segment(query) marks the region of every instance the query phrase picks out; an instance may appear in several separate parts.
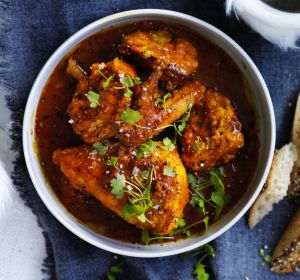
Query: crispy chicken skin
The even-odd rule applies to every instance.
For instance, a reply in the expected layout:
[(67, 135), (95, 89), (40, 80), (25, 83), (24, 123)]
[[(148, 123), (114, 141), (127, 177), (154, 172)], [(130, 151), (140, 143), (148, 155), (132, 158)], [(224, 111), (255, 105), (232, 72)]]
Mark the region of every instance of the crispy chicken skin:
[(141, 118), (136, 124), (127, 124), (121, 121), (117, 123), (118, 127), (118, 133), (117, 137), (123, 142), (130, 146), (138, 145), (146, 141), (150, 138), (158, 134), (168, 126), (183, 116), (193, 105), (195, 96), (204, 92), (205, 88), (202, 84), (196, 81), (191, 81), (187, 83), (180, 88), (172, 92), (170, 97), (163, 103), (155, 104), (156, 98), (162, 98), (165, 93), (160, 91), (158, 85), (162, 72), (160, 71), (154, 71), (148, 80), (138, 89), (137, 98), (133, 103), (132, 107), (140, 112)]
[[(130, 223), (141, 229), (147, 229), (163, 235), (167, 234), (177, 227), (178, 220), (182, 214), (189, 197), (186, 171), (175, 148), (173, 151), (167, 151), (162, 148), (163, 144), (157, 141), (158, 145), (153, 151), (141, 158), (136, 158), (136, 150), (132, 148), (128, 149), (118, 143), (114, 144), (110, 144), (107, 152), (104, 156), (100, 156), (98, 152), (91, 147), (86, 145), (79, 146), (62, 150), (56, 150), (53, 155), (53, 162), (58, 165), (65, 176), (69, 179), (72, 186), (80, 191), (86, 192), (94, 196), (106, 207)], [(111, 180), (116, 177), (118, 173), (123, 174), (128, 181), (134, 181), (134, 177), (145, 184), (150, 182), (142, 178), (142, 172), (146, 170), (150, 173), (152, 169), (155, 170), (150, 192), (152, 205), (145, 213), (147, 220), (143, 222), (137, 218), (138, 214), (128, 217), (123, 214), (124, 206), (129, 203), (130, 194), (125, 191), (124, 197), (120, 199), (116, 195), (112, 193)], [(112, 156), (118, 157), (116, 167), (107, 165), (107, 161)], [(174, 172), (173, 177), (164, 175), (164, 168), (172, 168)], [(126, 183), (127, 190), (133, 187)]]
[[(124, 90), (117, 89), (115, 88), (124, 86), (120, 82), (120, 77), (127, 76), (134, 78), (136, 77), (135, 67), (117, 58), (110, 62), (106, 63), (96, 63), (91, 66), (91, 73), (89, 78), (85, 73), (76, 63), (72, 58), (70, 58), (68, 64), (67, 72), (79, 80), (72, 100), (68, 108), (68, 112), (74, 132), (82, 138), (87, 143), (92, 143), (103, 140), (103, 139), (115, 136), (116, 133), (114, 123), (115, 121), (120, 119), (120, 115), (126, 107), (130, 105), (131, 101), (131, 96), (124, 96)], [(89, 101), (87, 96), (89, 91), (93, 91), (99, 94), (99, 104), (94, 108), (90, 107), (91, 102)], [(103, 82), (114, 74), (114, 76), (110, 82), (108, 87), (103, 87)]]
[(144, 60), (154, 69), (164, 69), (164, 73), (162, 80), (165, 84), (168, 90), (174, 89), (180, 82), (184, 78), (195, 72), (198, 66), (197, 51), (190, 42), (182, 38), (178, 38), (174, 39), (172, 35), (166, 30), (157, 30), (159, 31), (140, 32), (136, 32), (125, 36), (119, 46), (119, 49), (121, 53), (126, 55), (133, 54), (138, 56)]
[(231, 161), (235, 156), (238, 150), (244, 146), (244, 136), (242, 132), (242, 126), (237, 116), (237, 112), (231, 104), (230, 100), (223, 95), (209, 88), (205, 94), (201, 96), (197, 96), (187, 127), (184, 132), (181, 139), (182, 145), (182, 152), (181, 159), (186, 167), (195, 171), (207, 170)]

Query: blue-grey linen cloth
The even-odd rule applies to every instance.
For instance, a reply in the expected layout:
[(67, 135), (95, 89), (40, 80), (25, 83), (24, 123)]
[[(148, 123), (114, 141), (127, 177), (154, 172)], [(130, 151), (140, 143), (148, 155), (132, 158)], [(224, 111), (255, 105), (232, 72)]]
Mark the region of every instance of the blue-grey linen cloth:
[[(27, 173), (22, 151), (21, 135), (23, 114), (29, 91), (40, 69), (55, 49), (73, 33), (95, 20), (117, 12), (140, 8), (162, 8), (186, 13), (207, 21), (223, 31), (239, 43), (255, 62), (262, 74), (269, 88), (274, 105), (277, 124), (277, 148), (289, 141), (289, 137), (297, 93), (300, 88), (300, 51), (282, 52), (266, 41), (237, 19), (225, 17), (224, 1), (212, 0), (160, 0), (155, 1), (145, 0), (85, 0), (77, 1), (65, 0), (50, 1), (18, 0), (6, 1), (0, 0), (0, 56), (5, 63), (0, 66), (0, 82), (12, 92), (8, 97), (8, 104), (12, 111), (13, 126), (12, 135), (14, 142), (13, 149), (19, 152), (19, 156), (15, 163), (13, 178), (20, 191), (21, 195), (37, 216), (47, 241), (48, 257), (43, 268), (48, 277), (54, 279), (90, 279), (104, 279), (109, 266), (122, 261), (124, 272), (119, 279), (149, 279), (153, 280), (172, 279), (193, 279), (192, 272), (196, 258), (190, 257), (184, 259), (176, 256), (152, 259), (141, 259), (118, 256), (118, 261), (112, 254), (94, 247), (79, 239), (60, 224), (45, 207), (38, 196)], [(294, 274), (279, 276), (271, 272), (268, 265), (260, 266), (261, 258), (258, 253), (258, 249), (268, 245), (268, 254), (272, 251), (296, 207), (296, 203), (284, 201), (275, 207), (274, 211), (255, 229), (251, 231), (247, 228), (246, 217), (242, 218), (235, 226), (213, 242), (216, 249), (216, 256), (210, 262), (209, 268), (213, 278), (220, 280), (243, 279), (247, 276), (250, 280), (271, 279), (300, 279), (300, 274)]]

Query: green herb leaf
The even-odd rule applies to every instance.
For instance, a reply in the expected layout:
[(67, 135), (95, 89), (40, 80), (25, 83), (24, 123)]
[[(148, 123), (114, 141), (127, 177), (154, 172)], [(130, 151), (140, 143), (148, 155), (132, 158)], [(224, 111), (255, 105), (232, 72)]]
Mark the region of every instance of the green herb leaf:
[(117, 157), (113, 157), (113, 156), (109, 158), (106, 163), (108, 164), (106, 165), (115, 166), (118, 160), (118, 158)]
[(108, 149), (108, 145), (109, 143), (110, 142), (106, 141), (101, 142), (103, 143), (99, 142), (94, 143), (92, 147), (97, 150), (97, 152), (101, 155), (105, 155)]
[(139, 221), (142, 221), (140, 222), (144, 223), (148, 220), (147, 219), (144, 213), (141, 214), (137, 217)]
[(181, 122), (183, 123), (179, 124), (177, 128), (180, 133), (182, 133), (184, 130), (186, 126), (186, 122)]
[(125, 123), (130, 124), (134, 124), (139, 121), (142, 117), (139, 112), (131, 109), (132, 108), (127, 107), (123, 112), (121, 115), (121, 120)]
[(124, 94), (125, 97), (131, 97), (133, 93), (128, 87), (126, 91)]
[(224, 198), (225, 200), (224, 192), (220, 191), (216, 191), (211, 194), (211, 199), (215, 204), (216, 208), (215, 209), (215, 218), (216, 220), (219, 216), (224, 206)]
[(131, 77), (127, 75), (126, 76), (120, 77), (120, 81), (124, 86), (129, 87), (133, 87), (134, 85), (134, 83)]
[(118, 199), (122, 199), (124, 196), (124, 192), (125, 184), (126, 180), (124, 175), (118, 173), (116, 178), (112, 179), (110, 184), (112, 188), (112, 191), (111, 191)]
[(181, 228), (185, 226), (186, 224), (185, 220), (182, 218), (181, 217), (178, 221), (178, 227)]
[(133, 205), (127, 205), (127, 204), (123, 207), (122, 212), (125, 217), (125, 218), (129, 218), (136, 214), (136, 211)]
[(97, 93), (93, 91), (89, 91), (87, 95), (87, 99), (90, 101), (90, 107), (92, 108), (96, 108), (99, 104), (100, 95)]
[(149, 232), (147, 230), (143, 230), (142, 233), (142, 242), (146, 245), (148, 245), (150, 240)]
[(193, 151), (198, 152), (200, 150), (200, 146), (198, 138), (194, 143), (192, 147)]
[(164, 146), (162, 146), (163, 149), (169, 151), (171, 151), (175, 149), (175, 146), (172, 142), (168, 137), (167, 137), (163, 139)]
[(161, 98), (157, 98), (155, 101), (155, 106), (158, 106), (158, 104), (163, 103), (163, 107), (164, 106), (167, 99), (172, 96), (171, 93), (168, 93), (164, 95), (162, 99)]
[(209, 275), (206, 271), (205, 268), (207, 267), (200, 262), (197, 262), (195, 265), (194, 272), (193, 270), (193, 275), (195, 275), (197, 279), (198, 280), (209, 280)]
[(222, 180), (224, 179), (220, 176), (220, 174), (214, 170), (213, 170), (211, 171), (210, 172), (210, 181), (211, 183), (214, 187), (216, 191), (220, 191), (224, 192), (225, 190), (225, 188)]
[(203, 219), (203, 223), (205, 224), (205, 229), (208, 230), (209, 216), (207, 216)]
[(111, 266), (110, 268), (110, 272), (115, 273), (122, 273), (123, 271), (123, 269), (121, 267), (122, 264), (120, 264), (116, 266)]
[(150, 140), (145, 143), (146, 144), (141, 144), (138, 151), (137, 158), (141, 158), (146, 156), (155, 150), (158, 144), (157, 143), (157, 142)]
[(197, 185), (197, 179), (195, 175), (190, 173), (188, 173), (188, 182), (194, 189)]
[(168, 167), (164, 166), (163, 174), (170, 177), (174, 177), (175, 176), (175, 172), (173, 167)]
[(264, 256), (264, 261), (270, 263), (272, 259), (273, 258), (269, 255), (265, 255), (267, 256)]
[(142, 82), (140, 78), (141, 77), (135, 77), (134, 80), (134, 84), (137, 85), (141, 84)]
[(145, 171), (142, 171), (141, 175), (143, 179), (147, 180), (149, 176), (149, 171), (147, 170), (143, 170)]
[(106, 277), (107, 275), (107, 280), (116, 280), (116, 277), (111, 273), (107, 273)]
[(113, 74), (109, 76), (102, 84), (103, 88), (106, 90), (109, 86), (112, 79), (114, 78), (115, 74)]

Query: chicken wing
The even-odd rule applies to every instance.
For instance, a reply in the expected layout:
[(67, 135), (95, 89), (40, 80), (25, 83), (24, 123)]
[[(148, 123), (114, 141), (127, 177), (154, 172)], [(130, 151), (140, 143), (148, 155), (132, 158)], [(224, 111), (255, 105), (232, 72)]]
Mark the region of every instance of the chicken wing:
[(166, 149), (162, 142), (157, 142), (151, 141), (141, 146), (139, 150), (133, 148), (127, 149), (123, 146), (117, 143), (113, 144), (106, 144), (105, 154), (100, 155), (98, 151), (89, 146), (85, 145), (61, 150), (56, 150), (53, 155), (53, 162), (58, 165), (63, 173), (70, 181), (72, 186), (80, 191), (86, 192), (94, 196), (106, 207), (114, 212), (128, 222), (141, 229), (147, 229), (163, 235), (167, 234), (177, 227), (178, 220), (181, 216), (184, 208), (188, 201), (188, 187), (186, 171), (181, 161), (176, 149), (170, 150)]
[(139, 113), (139, 119), (135, 124), (127, 123), (123, 121), (117, 122), (118, 128), (118, 138), (123, 142), (131, 146), (140, 144), (146, 141), (150, 138), (158, 134), (167, 127), (171, 125), (188, 111), (193, 106), (195, 95), (201, 95), (205, 90), (205, 86), (196, 81), (189, 81), (179, 89), (175, 90), (171, 93), (167, 94), (159, 89), (158, 84), (163, 71), (154, 71), (146, 83), (145, 82), (136, 94), (137, 98), (132, 104), (132, 108)]
[(143, 32), (136, 32), (125, 36), (119, 46), (119, 49), (122, 54), (128, 55), (132, 53), (138, 56), (144, 60), (154, 69), (164, 69), (164, 73), (162, 77), (162, 80), (169, 91), (174, 89), (181, 81), (184, 78), (195, 72), (198, 66), (197, 53), (196, 49), (193, 46), (188, 40), (181, 38), (174, 39), (172, 35), (168, 31), (162, 30), (157, 31)]
[(181, 139), (182, 143), (182, 154), (181, 158), (185, 166), (195, 171), (207, 170), (231, 161), (235, 156), (236, 152), (244, 146), (244, 136), (242, 132), (242, 126), (237, 116), (237, 112), (231, 104), (230, 100), (223, 95), (211, 89), (209, 89), (205, 94), (196, 97), (195, 105), (191, 113), (188, 123), (188, 125), (183, 134)]
[(107, 138), (112, 137), (116, 134), (114, 121), (119, 120), (121, 112), (131, 104), (131, 94), (125, 94), (129, 88), (120, 82), (122, 77), (130, 77), (130, 79), (136, 78), (136, 73), (134, 67), (117, 58), (108, 63), (96, 63), (91, 66), (91, 73), (89, 77), (86, 74), (76, 63), (71, 57), (67, 71), (77, 79), (79, 79), (75, 93), (71, 102), (68, 108), (68, 113), (70, 117), (70, 122), (75, 133), (79, 135), (86, 143), (93, 143)]

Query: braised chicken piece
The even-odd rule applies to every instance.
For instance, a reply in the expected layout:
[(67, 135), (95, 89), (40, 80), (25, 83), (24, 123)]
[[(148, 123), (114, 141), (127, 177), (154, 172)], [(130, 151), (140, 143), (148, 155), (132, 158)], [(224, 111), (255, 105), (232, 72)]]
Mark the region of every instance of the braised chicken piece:
[(114, 136), (116, 133), (114, 125), (114, 121), (119, 120), (121, 114), (125, 108), (131, 104), (131, 91), (129, 87), (124, 86), (121, 79), (126, 79), (130, 78), (131, 82), (136, 76), (135, 68), (131, 65), (117, 58), (110, 62), (106, 63), (96, 63), (91, 66), (91, 73), (88, 77), (85, 72), (75, 63), (77, 62), (70, 57), (68, 64), (67, 72), (79, 80), (72, 100), (68, 108), (68, 113), (70, 117), (70, 122), (75, 133), (81, 137), (87, 143), (93, 143)]
[(119, 46), (119, 49), (122, 54), (127, 55), (134, 54), (146, 61), (153, 69), (164, 69), (164, 73), (162, 77), (162, 80), (169, 91), (173, 89), (186, 77), (195, 72), (198, 66), (197, 53), (196, 49), (193, 46), (188, 40), (181, 38), (174, 38), (168, 31), (162, 30), (157, 31), (141, 32), (136, 32), (125, 36)]
[(62, 150), (56, 150), (53, 155), (53, 162), (58, 165), (62, 172), (70, 181), (71, 185), (79, 191), (86, 192), (94, 196), (106, 207), (130, 223), (141, 229), (147, 229), (163, 235), (167, 234), (177, 227), (178, 221), (189, 198), (187, 178), (186, 172), (175, 147), (171, 150), (161, 142), (150, 141), (140, 146), (138, 150), (132, 148), (128, 149), (117, 143), (111, 144), (107, 142), (94, 144), (93, 147), (83, 145)]
[(195, 104), (192, 110), (188, 123), (188, 125), (182, 136), (182, 153), (181, 158), (185, 166), (195, 171), (208, 170), (220, 165), (227, 163), (234, 159), (236, 152), (244, 146), (244, 136), (242, 132), (242, 126), (239, 120), (235, 109), (228, 98), (221, 94), (211, 89), (209, 89), (204, 95), (196, 96)]
[[(188, 82), (180, 88), (170, 93), (163, 92), (158, 86), (159, 81), (162, 75), (162, 71), (154, 71), (148, 80), (137, 90), (136, 99), (132, 104), (131, 108), (127, 108), (121, 116), (121, 121), (117, 123), (118, 129), (118, 133), (117, 137), (124, 143), (130, 146), (138, 145), (146, 141), (150, 138), (158, 134), (167, 127), (171, 125), (189, 111), (193, 104), (196, 95), (201, 95), (205, 90), (205, 86), (196, 81), (190, 81)], [(135, 117), (134, 122), (124, 117), (131, 117)]]

